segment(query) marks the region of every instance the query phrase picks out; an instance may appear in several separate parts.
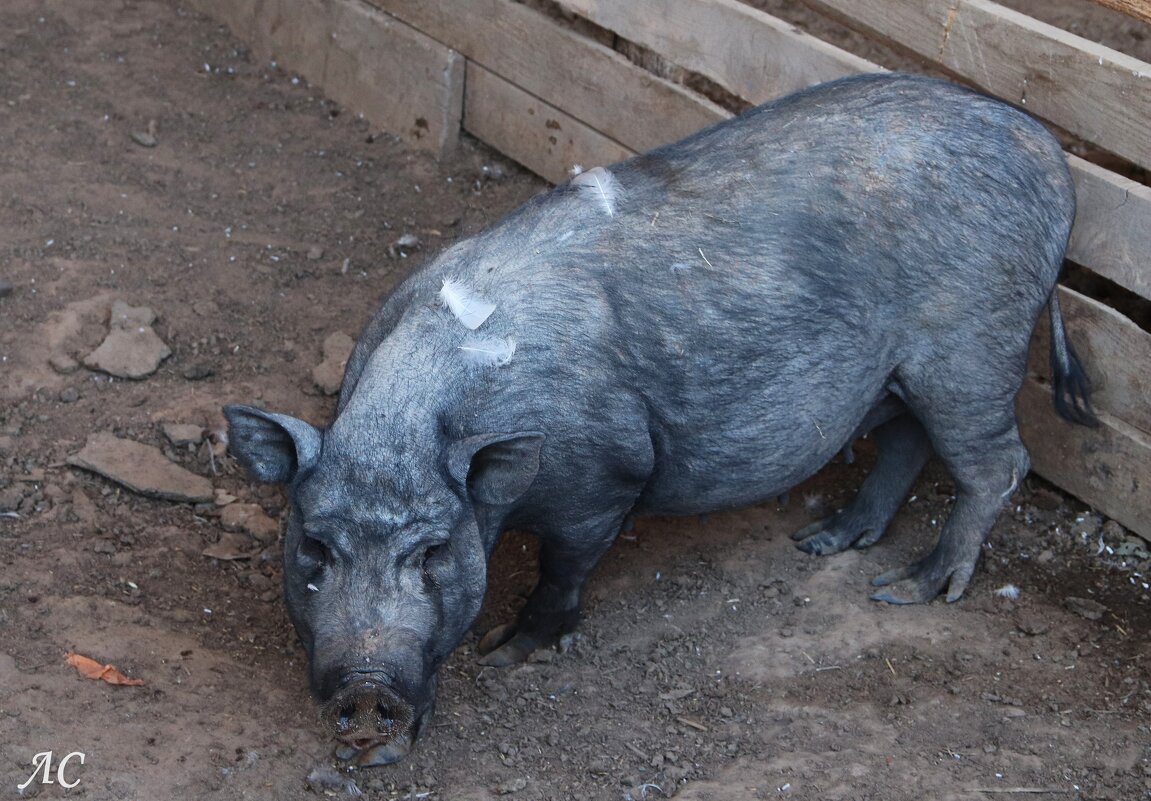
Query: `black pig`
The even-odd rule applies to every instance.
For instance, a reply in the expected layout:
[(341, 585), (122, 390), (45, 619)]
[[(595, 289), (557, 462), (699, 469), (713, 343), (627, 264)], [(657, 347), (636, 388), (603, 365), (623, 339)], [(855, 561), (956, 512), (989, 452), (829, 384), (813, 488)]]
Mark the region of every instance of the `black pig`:
[(289, 485), (292, 514), (284, 548), (287, 607), (310, 656), (312, 681), (345, 755), (362, 765), (391, 763), (405, 755), (431, 715), (437, 669), (467, 633), (485, 597), (487, 560), (504, 529), (534, 531), (541, 540), (540, 577), (516, 622), (491, 631), (479, 644), (486, 664), (512, 664), (576, 627), (584, 582), (630, 515), (702, 513), (763, 502), (810, 477), (856, 437), (872, 432), (878, 460), (851, 506), (797, 534), (802, 549), (819, 555), (877, 542), (931, 453), (938, 455), (955, 479), (958, 497), (937, 544), (925, 559), (876, 578), (879, 600), (898, 603), (960, 598), (972, 575), (983, 540), (1029, 465), (1014, 412), (1034, 325), (1045, 305), (1050, 310), (1056, 405), (1066, 418), (1090, 424), (1084, 374), (1065, 336), (1054, 289), (1075, 211), (1073, 187), (1061, 148), (1040, 123), (1005, 104), (941, 81), (901, 75), (871, 75), (832, 82), (772, 102), (651, 153), (584, 173), (528, 203), (485, 232), (455, 245), (406, 280), (371, 319), (348, 364), (335, 419), (327, 429), (244, 405), (227, 407), (232, 450), (256, 480)]

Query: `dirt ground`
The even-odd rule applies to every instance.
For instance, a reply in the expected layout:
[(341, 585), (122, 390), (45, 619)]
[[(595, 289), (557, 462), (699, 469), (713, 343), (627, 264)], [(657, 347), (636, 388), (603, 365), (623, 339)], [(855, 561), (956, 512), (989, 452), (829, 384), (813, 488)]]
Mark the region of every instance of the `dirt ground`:
[[(251, 485), (212, 444), (224, 402), (254, 401), (322, 423), (333, 407), (312, 382), (322, 343), (333, 331), (355, 335), (381, 296), (417, 262), (544, 188), (540, 182), (473, 141), (444, 164), (410, 153), (273, 65), (256, 62), (219, 26), (167, 0), (4, 0), (0, 10), (0, 268), (0, 340), (0, 798), (169, 799), (282, 799), (347, 794), (307, 783), (313, 768), (334, 763), (306, 687), (305, 663), (280, 601), (280, 553), (274, 534), (258, 539), (222, 531), (223, 506), (151, 500), (65, 463), (97, 431), (155, 446), (221, 492), (278, 517), (284, 508), (280, 492)], [(895, 609), (868, 602), (868, 579), (928, 547), (953, 499), (943, 471), (931, 467), (884, 541), (870, 550), (814, 559), (794, 549), (786, 534), (851, 498), (870, 461), (864, 446), (855, 465), (836, 464), (796, 491), (786, 509), (772, 504), (705, 519), (645, 519), (610, 552), (591, 585), (581, 637), (572, 648), (505, 671), (477, 666), (472, 633), (444, 668), (434, 725), (406, 762), (349, 776), (368, 799), (769, 799), (910, 801), (1015, 797), (1151, 799), (1151, 571), (1146, 544), (1034, 478), (1027, 480), (991, 537), (978, 575), (961, 603)], [(116, 299), (155, 310), (154, 330), (172, 351), (156, 373), (141, 381), (116, 379), (77, 365), (107, 334), (110, 303)], [(534, 581), (531, 539), (509, 534), (493, 561), (490, 597), (477, 631), (509, 618)], [(116, 666), (144, 686), (115, 686), (82, 678), (63, 659), (73, 651)], [(69, 788), (27, 781), (36, 755), (51, 751)], [(160, 430), (164, 423), (193, 424), (211, 435), (202, 445), (172, 445)], [(1021, 590), (1014, 601), (994, 593), (1009, 582)]]

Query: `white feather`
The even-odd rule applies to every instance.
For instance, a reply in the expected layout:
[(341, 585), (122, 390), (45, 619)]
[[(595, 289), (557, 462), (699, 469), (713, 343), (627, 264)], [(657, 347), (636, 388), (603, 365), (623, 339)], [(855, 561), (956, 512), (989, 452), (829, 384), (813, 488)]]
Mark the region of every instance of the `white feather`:
[(993, 595), (1011, 600), (1015, 600), (1019, 598), (1020, 594), (1019, 588), (1014, 585), (1009, 583), (995, 590)]
[(448, 307), (454, 316), (466, 327), (470, 330), (475, 330), (486, 321), (495, 310), (495, 305), (474, 294), (466, 284), (456, 279), (444, 279), (439, 295), (441, 302)]
[(621, 190), (617, 181), (610, 171), (602, 167), (596, 167), (588, 171), (580, 173), (572, 179), (571, 183), (588, 193), (594, 196), (609, 216), (614, 218), (614, 213), (617, 202), (621, 194)]
[(510, 338), (495, 338), (467, 337), (459, 348), (466, 360), (471, 364), (478, 366), (502, 366), (507, 364), (511, 359), (516, 349), (516, 342)]

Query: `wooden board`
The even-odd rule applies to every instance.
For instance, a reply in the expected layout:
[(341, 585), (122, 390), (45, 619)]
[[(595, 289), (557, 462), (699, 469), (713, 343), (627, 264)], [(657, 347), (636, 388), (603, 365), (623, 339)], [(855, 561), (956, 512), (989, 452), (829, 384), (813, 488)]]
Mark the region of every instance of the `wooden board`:
[(403, 23), (356, 0), (192, 0), (199, 9), (225, 22), (235, 33), (250, 44), (259, 59), (275, 59), (323, 89), (330, 97), (414, 146), (442, 155), (457, 144), (463, 103), (464, 59), (460, 54)]
[(252, 44), (256, 13), (256, 8), (261, 0), (190, 0), (190, 5), (199, 12), (210, 17), (226, 26), (234, 36), (248, 44)]
[(1077, 213), (1067, 257), (1089, 268), (1144, 298), (1151, 299), (1151, 188), (1122, 177), (1077, 157), (1070, 155), (1069, 160), (1076, 185)]
[(569, 178), (569, 169), (577, 163), (585, 168), (613, 163), (631, 156), (634, 152), (501, 78), (473, 62), (468, 62), (463, 124), (467, 131), (552, 182), (559, 183)]
[(375, 5), (442, 42), (450, 45), (478, 64), (632, 150), (644, 151), (687, 135), (724, 117), (725, 111), (680, 86), (654, 76), (612, 50), (561, 27), (540, 13), (509, 0), (372, 0)]
[(440, 155), (457, 146), (462, 117), (465, 70), (465, 57), (393, 18), (356, 0), (329, 2), (332, 10), (330, 33), (322, 82), (326, 93), (411, 143)]
[(757, 104), (808, 86), (856, 72), (877, 71), (880, 67), (812, 36), (790, 24), (735, 0), (559, 0), (559, 5), (631, 41), (651, 49), (680, 66), (707, 77), (738, 96)]
[(1018, 104), (1061, 127), (1144, 167), (1151, 164), (1151, 64), (1092, 42), (986, 0), (808, 0), (811, 4), (847, 21), (850, 25), (876, 34), (936, 63), (990, 92)]
[[(801, 32), (772, 17), (730, 0), (635, 0), (625, 4), (610, 0), (560, 0), (560, 4), (621, 36), (649, 48), (682, 67), (699, 72), (745, 100), (757, 102), (816, 82), (881, 68)], [(1068, 257), (1148, 299), (1151, 294), (1151, 189), (1070, 155), (1070, 162), (1080, 202)]]
[(1151, 23), (1151, 0), (1094, 0), (1095, 3), (1121, 12), (1144, 21)]
[[(1151, 334), (1138, 328), (1133, 322), (1112, 308), (1065, 287), (1059, 287), (1060, 304), (1069, 338), (1079, 355), (1093, 385), (1092, 402), (1097, 411), (1139, 430), (1151, 439)], [(1030, 374), (1049, 384), (1051, 376), (1049, 361), (1049, 324), (1045, 315), (1040, 319), (1032, 344), (1029, 367)]]
[(1021, 433), (1031, 455), (1033, 470), (1128, 528), (1146, 537), (1151, 534), (1151, 438), (1119, 421), (1105, 418), (1099, 428), (1091, 429), (1069, 423), (1059, 418), (1053, 409), (1049, 387), (1030, 378), (1025, 383), (1017, 402)]

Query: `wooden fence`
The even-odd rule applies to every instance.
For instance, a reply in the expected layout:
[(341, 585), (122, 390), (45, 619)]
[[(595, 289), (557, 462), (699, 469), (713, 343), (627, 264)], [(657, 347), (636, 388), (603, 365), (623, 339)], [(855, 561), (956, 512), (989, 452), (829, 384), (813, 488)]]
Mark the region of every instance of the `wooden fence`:
[[(511, 0), (193, 0), (194, 4), (226, 23), (263, 57), (275, 57), (354, 109), (416, 145), (439, 151), (453, 147), (462, 128), (553, 182), (563, 181), (572, 165), (608, 164), (675, 139), (731, 115), (729, 111), (683, 85), (650, 72), (609, 45), (625, 39), (735, 99), (755, 103), (825, 80), (882, 68), (737, 0), (562, 0), (530, 6)], [(1019, 105), (1075, 137), (1109, 152), (1137, 168), (1151, 168), (1151, 65), (987, 0), (806, 0), (811, 5), (866, 34), (897, 46), (960, 80)], [(1050, 398), (1045, 324), (1036, 335), (1031, 372), (1019, 399), (1021, 426), (1037, 472), (1143, 536), (1151, 535), (1151, 335), (1114, 308), (1063, 286), (1059, 289), (1068, 328), (1095, 385), (1094, 404), (1103, 422), (1097, 430), (1069, 425), (1054, 415)], [(1145, 301), (1151, 298), (1151, 188), (1069, 153), (1080, 204), (1068, 258)], [(1151, 0), (1097, 0), (1143, 20), (1151, 20)]]

